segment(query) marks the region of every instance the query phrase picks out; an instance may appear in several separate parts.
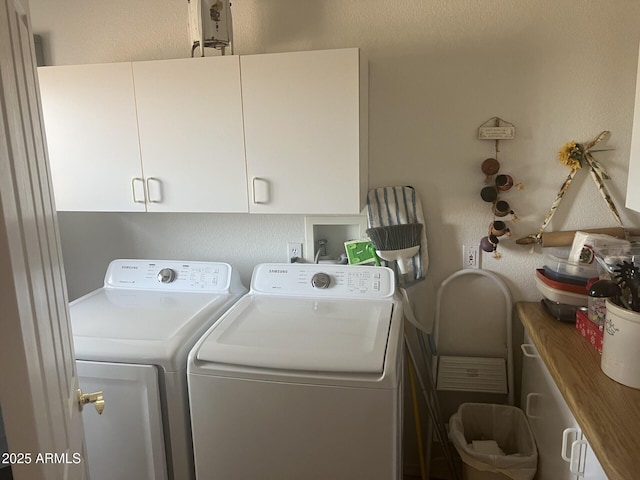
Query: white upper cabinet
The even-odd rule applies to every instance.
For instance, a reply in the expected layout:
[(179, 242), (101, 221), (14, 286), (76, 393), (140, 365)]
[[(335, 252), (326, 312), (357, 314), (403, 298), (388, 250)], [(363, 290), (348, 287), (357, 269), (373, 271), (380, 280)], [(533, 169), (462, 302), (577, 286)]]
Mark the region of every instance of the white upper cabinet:
[(39, 68), (39, 75), (44, 117), (57, 209), (61, 211), (146, 211), (197, 212), (248, 212), (239, 68), (239, 57), (228, 56), (129, 63), (50, 67)]
[(38, 69), (43, 113), (56, 206), (58, 210), (121, 211), (144, 211), (145, 207), (137, 129), (137, 124), (131, 63), (84, 65), (58, 67), (42, 67)]
[(368, 182), (367, 160), (368, 126), (368, 69), (357, 48), (331, 50), (240, 56), (249, 201), (249, 210), (253, 213), (321, 214), (359, 214), (365, 204)]
[(638, 73), (636, 81), (635, 112), (634, 110), (633, 128), (630, 155), (626, 202), (626, 206), (631, 209), (640, 212), (640, 59), (638, 65)]
[(238, 56), (224, 56), (141, 62), (133, 62), (133, 70), (141, 155), (147, 195), (147, 211), (196, 212), (248, 212), (240, 83), (239, 60)]
[(359, 214), (364, 206), (368, 187), (368, 68), (358, 49), (348, 49), (242, 56), (221, 56), (111, 64), (41, 67), (39, 73), (44, 117), (57, 209), (72, 211), (225, 212), (313, 214)]

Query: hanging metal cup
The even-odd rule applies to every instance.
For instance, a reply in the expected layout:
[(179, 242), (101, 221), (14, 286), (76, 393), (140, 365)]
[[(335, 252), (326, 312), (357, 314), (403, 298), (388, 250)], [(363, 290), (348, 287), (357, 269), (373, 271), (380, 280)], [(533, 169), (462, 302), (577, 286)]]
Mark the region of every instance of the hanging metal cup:
[(502, 191), (506, 191), (510, 189), (514, 186), (514, 182), (513, 178), (509, 175), (505, 174), (501, 174), (496, 176), (495, 181), (496, 186), (498, 190)]
[(497, 246), (500, 240), (494, 235), (490, 235), (483, 237), (480, 242), (480, 247), (483, 251), (488, 252), (492, 252), (494, 253), (493, 257), (497, 259), (501, 257), (501, 254), (497, 252)]
[(493, 235), (497, 237), (504, 236), (502, 235), (508, 234), (510, 237), (511, 233), (510, 230), (503, 221), (499, 220), (494, 220), (489, 226), (489, 235)]
[(492, 203), (496, 201), (498, 196), (498, 192), (496, 187), (494, 186), (488, 186), (482, 188), (480, 193), (481, 197), (485, 202)]
[(487, 185), (490, 181), (490, 178), (498, 172), (500, 168), (500, 164), (497, 159), (493, 158), (488, 158), (482, 162), (481, 169), (485, 176), (485, 182)]
[(503, 200), (498, 200), (500, 201), (495, 202), (492, 209), (494, 214), (498, 217), (503, 217), (509, 214), (515, 215), (514, 211), (510, 207), (509, 203)]
[(496, 250), (499, 240), (495, 235), (489, 235), (482, 238), (480, 242), (480, 246), (483, 251), (488, 252), (493, 252)]
[(486, 176), (490, 176), (496, 174), (500, 168), (500, 164), (497, 159), (493, 158), (488, 158), (482, 162), (481, 169)]

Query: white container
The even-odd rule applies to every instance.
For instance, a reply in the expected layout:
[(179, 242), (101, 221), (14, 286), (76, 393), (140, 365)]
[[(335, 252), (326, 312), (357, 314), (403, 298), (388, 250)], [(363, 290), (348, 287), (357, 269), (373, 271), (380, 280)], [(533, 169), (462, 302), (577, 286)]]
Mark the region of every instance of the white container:
[(588, 306), (588, 297), (585, 290), (585, 294), (580, 294), (562, 290), (554, 288), (548, 285), (536, 275), (535, 280), (536, 286), (539, 292), (546, 298), (554, 302), (580, 307), (584, 307)]
[(605, 374), (614, 380), (622, 384), (633, 388), (640, 389), (640, 313), (620, 307), (607, 299), (606, 306), (606, 316), (601, 363), (601, 368)]

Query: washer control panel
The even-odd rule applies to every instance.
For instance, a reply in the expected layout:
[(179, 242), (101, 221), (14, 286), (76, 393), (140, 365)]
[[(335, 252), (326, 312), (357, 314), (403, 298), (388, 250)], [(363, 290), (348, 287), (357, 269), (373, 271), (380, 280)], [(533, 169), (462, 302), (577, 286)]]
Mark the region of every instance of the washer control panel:
[(385, 298), (393, 295), (395, 288), (395, 283), (393, 271), (385, 267), (349, 265), (315, 264), (261, 264), (256, 267), (252, 278), (251, 291), (256, 292), (289, 295), (308, 295), (325, 297), (372, 298)]
[(227, 263), (211, 262), (192, 262), (141, 260), (114, 260), (110, 264), (106, 274), (104, 284), (105, 288), (126, 288), (165, 291), (223, 292), (229, 290), (231, 279), (231, 268)]

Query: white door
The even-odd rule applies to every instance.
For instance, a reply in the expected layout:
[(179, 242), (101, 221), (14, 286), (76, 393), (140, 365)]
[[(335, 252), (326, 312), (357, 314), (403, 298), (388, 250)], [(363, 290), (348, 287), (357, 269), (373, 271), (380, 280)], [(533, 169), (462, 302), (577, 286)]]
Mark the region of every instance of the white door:
[(148, 197), (147, 211), (248, 213), (239, 61), (238, 56), (223, 56), (136, 62), (132, 63), (141, 152)]
[(562, 395), (532, 343), (529, 336), (525, 331), (523, 350), (522, 405), (537, 443), (538, 451), (538, 468), (536, 476), (537, 480), (606, 480), (607, 477)]
[(2, 314), (0, 341), (0, 400), (11, 457), (13, 475), (16, 480), (81, 479), (86, 478), (81, 418), (76, 397), (77, 382), (57, 221), (50, 184), (47, 156), (42, 127), (32, 34), (27, 10), (20, 0), (0, 0), (0, 273), (0, 303)]
[[(562, 458), (570, 455), (570, 446), (582, 437), (577, 422), (562, 397), (551, 376), (525, 331), (524, 340), (526, 347), (523, 360), (522, 389), (522, 404), (535, 438), (538, 449), (538, 465), (536, 478), (540, 480), (575, 480), (576, 475), (571, 473), (568, 463)], [(563, 437), (566, 445), (563, 451)]]

